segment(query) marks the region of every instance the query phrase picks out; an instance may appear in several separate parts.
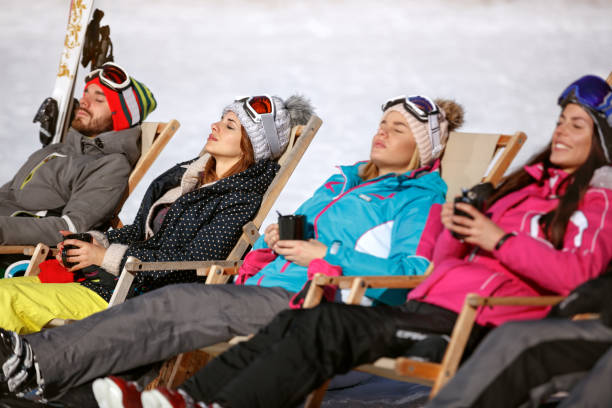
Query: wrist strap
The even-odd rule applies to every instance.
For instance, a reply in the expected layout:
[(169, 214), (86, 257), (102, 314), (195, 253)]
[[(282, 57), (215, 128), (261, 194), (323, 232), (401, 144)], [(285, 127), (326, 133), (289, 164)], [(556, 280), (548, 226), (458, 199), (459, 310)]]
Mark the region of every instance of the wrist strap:
[(512, 232), (511, 233), (507, 233), (501, 237), (494, 247), (495, 250), (499, 250), (501, 247), (506, 241), (508, 239), (511, 237), (516, 236), (516, 233)]

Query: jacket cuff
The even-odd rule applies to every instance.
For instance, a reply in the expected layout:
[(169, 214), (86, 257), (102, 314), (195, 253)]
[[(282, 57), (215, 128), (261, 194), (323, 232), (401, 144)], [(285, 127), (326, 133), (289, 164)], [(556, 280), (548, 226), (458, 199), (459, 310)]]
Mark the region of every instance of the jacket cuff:
[(118, 277), (120, 272), (119, 268), (120, 266), (126, 251), (127, 251), (128, 247), (127, 245), (117, 244), (112, 244), (107, 248), (101, 267), (108, 272)]
[(93, 238), (94, 239), (105, 248), (108, 248), (110, 244), (108, 239), (106, 235), (103, 233), (99, 231), (91, 230), (92, 231), (87, 231)]
[[(524, 239), (524, 233), (519, 233), (515, 231), (511, 231), (511, 232), (505, 235), (510, 235), (503, 243), (504, 245), (494, 248), (492, 252), (493, 256), (503, 263), (505, 265), (509, 267), (512, 263), (513, 258), (515, 258), (517, 253), (515, 249), (511, 249), (516, 242), (517, 238), (520, 241)], [(531, 236), (529, 239), (533, 239)]]
[(334, 266), (338, 266), (342, 265), (343, 253), (343, 246), (341, 241), (335, 240), (329, 245), (326, 253), (323, 260), (330, 264)]

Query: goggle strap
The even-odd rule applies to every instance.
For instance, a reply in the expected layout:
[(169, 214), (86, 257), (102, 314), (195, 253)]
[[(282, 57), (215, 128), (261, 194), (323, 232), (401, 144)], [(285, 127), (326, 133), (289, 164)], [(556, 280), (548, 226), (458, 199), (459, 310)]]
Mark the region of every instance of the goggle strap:
[(599, 122), (597, 118), (597, 114), (592, 111), (590, 107), (589, 107), (584, 110), (591, 116), (591, 117), (594, 122), (597, 129), (598, 134), (601, 146), (607, 163), (612, 163), (605, 139), (605, 137), (602, 130)]
[(260, 114), (264, 131), (266, 137), (267, 143), (271, 151), (273, 159), (279, 157), (281, 152), (277, 130), (274, 121), (274, 115), (270, 113), (271, 114)]
[(607, 163), (611, 163), (609, 152), (605, 141), (605, 138), (601, 129), (600, 125), (597, 124), (596, 126), (598, 130), (599, 140), (600, 138), (600, 143), (602, 147), (606, 161)]
[(442, 146), (440, 142), (440, 129), (439, 122), (437, 114), (429, 115), (429, 121), (428, 119), (429, 127), (429, 133), (430, 139), (432, 146), (432, 154), (433, 158), (437, 158), (438, 154), (442, 151)]
[(140, 109), (137, 101), (133, 91), (130, 87), (121, 93), (128, 109), (131, 117), (131, 121), (130, 125), (132, 126), (136, 124), (140, 121)]

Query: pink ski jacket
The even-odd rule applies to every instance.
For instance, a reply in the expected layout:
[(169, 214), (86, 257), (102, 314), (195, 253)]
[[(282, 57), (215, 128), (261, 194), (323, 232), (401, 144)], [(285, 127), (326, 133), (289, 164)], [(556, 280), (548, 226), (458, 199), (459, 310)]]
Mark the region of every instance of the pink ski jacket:
[[(603, 272), (612, 257), (612, 167), (605, 166), (597, 170), (583, 200), (571, 218), (565, 234), (563, 249), (557, 250), (546, 240), (538, 222), (541, 216), (558, 206), (559, 185), (569, 174), (557, 169), (549, 169), (549, 177), (545, 179), (542, 164), (524, 167), (536, 182), (504, 197), (493, 204), (488, 212), (494, 222), (507, 232), (513, 232), (517, 235), (508, 239), (499, 249), (489, 252), (474, 246), (462, 243), (445, 230), (440, 236), (435, 248), (433, 260), (435, 267), (431, 275), (420, 285), (409, 293), (408, 298), (440, 306), (459, 313), (467, 293), (476, 293), (483, 296), (513, 296), (568, 295), (573, 288)], [(505, 306), (480, 308), (476, 320), (479, 324), (496, 326), (510, 320), (533, 319), (543, 318), (549, 309), (544, 308)]]

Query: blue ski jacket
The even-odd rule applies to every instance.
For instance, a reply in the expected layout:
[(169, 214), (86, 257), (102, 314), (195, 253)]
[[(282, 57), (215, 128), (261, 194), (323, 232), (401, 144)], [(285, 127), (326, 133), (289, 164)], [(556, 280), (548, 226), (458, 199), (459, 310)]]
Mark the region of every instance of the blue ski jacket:
[[(438, 234), (441, 230), (440, 217), (441, 204), (445, 201), (447, 188), (436, 166), (419, 169), (398, 175), (390, 174), (363, 182), (359, 173), (365, 161), (351, 166), (340, 166), (340, 173), (332, 176), (305, 202), (294, 213), (305, 215), (311, 228), (311, 236), (328, 246), (324, 260), (333, 265), (340, 266), (344, 275), (423, 275), (429, 264)], [(265, 287), (281, 287), (297, 293), (307, 281), (307, 268), (287, 261), (283, 256), (279, 256), (244, 283), (248, 285), (259, 285)], [(404, 302), (407, 291), (394, 289), (369, 289), (365, 295), (377, 303), (399, 304)], [(254, 245), (254, 249), (267, 248), (262, 236)], [(423, 233), (427, 223), (433, 224), (433, 228), (427, 228), (427, 234)]]

